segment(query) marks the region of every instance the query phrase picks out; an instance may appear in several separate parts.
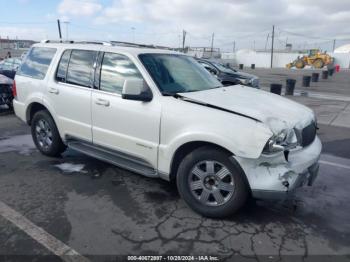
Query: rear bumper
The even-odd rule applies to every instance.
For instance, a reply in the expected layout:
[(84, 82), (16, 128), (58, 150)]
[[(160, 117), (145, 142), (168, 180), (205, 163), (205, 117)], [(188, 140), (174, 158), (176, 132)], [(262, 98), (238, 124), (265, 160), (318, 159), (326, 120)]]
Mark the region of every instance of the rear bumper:
[(316, 137), (312, 144), (304, 148), (298, 149), (290, 152), (287, 161), (283, 152), (278, 153), (270, 156), (263, 155), (258, 159), (247, 159), (236, 157), (234, 157), (241, 166), (246, 175), (249, 184), (254, 198), (265, 199), (284, 199), (294, 194), (297, 188), (306, 185), (310, 186), (314, 183), (319, 171), (319, 166), (318, 162), (322, 149), (322, 145), (318, 137)]
[(26, 122), (26, 114), (25, 105), (17, 100), (15, 98), (13, 101), (13, 105), (14, 111), (17, 117), (19, 117), (22, 121)]

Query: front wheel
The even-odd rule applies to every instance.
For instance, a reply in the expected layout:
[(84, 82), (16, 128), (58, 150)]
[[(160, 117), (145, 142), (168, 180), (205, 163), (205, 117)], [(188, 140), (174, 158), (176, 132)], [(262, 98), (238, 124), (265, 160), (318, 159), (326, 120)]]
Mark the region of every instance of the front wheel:
[(295, 63), (295, 67), (299, 69), (303, 69), (305, 66), (305, 64), (303, 60), (301, 59), (297, 60)]
[(223, 151), (208, 147), (203, 147), (195, 150), (185, 157), (180, 164), (177, 175), (177, 185), (179, 193), (187, 204), (194, 210), (204, 216), (218, 218), (229, 216), (239, 210), (245, 203), (249, 193), (249, 189), (245, 182), (243, 171), (239, 167), (237, 163), (230, 159), (230, 155)]
[(39, 151), (45, 155), (50, 156), (57, 156), (61, 154), (66, 148), (66, 147), (62, 141), (55, 123), (51, 116), (48, 112), (43, 110), (44, 111), (39, 111), (34, 114), (31, 124), (31, 130), (33, 139), (35, 144)]
[(324, 67), (324, 63), (322, 59), (316, 59), (313, 64), (314, 67), (318, 69), (320, 69)]

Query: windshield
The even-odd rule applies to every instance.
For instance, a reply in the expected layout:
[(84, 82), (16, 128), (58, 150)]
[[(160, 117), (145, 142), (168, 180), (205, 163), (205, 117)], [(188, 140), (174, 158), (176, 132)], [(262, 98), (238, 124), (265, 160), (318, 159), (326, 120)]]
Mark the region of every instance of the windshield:
[(216, 67), (222, 72), (227, 73), (231, 73), (236, 72), (236, 71), (223, 65), (219, 63), (213, 62), (211, 61), (212, 64)]
[(167, 95), (176, 93), (200, 91), (221, 87), (223, 85), (205, 69), (192, 58), (184, 55), (172, 54), (141, 54), (139, 56), (141, 61), (155, 82), (162, 93)]

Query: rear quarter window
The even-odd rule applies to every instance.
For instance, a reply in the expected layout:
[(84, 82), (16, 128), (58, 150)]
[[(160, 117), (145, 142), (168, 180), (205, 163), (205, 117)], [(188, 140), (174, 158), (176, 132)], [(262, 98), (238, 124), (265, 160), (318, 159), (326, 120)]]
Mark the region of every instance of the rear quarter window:
[(22, 64), (17, 74), (24, 76), (26, 76), (38, 79), (44, 79), (47, 72), (49, 66), (56, 52), (56, 48), (33, 47), (29, 52)]

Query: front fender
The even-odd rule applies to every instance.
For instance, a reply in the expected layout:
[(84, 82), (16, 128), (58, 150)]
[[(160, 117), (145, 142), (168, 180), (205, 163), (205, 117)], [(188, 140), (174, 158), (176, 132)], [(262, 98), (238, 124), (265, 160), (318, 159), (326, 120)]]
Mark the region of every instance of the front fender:
[(170, 97), (162, 97), (162, 111), (160, 133), (160, 138), (158, 160), (158, 170), (169, 175), (173, 157), (178, 148), (187, 143), (192, 142), (208, 142), (226, 149), (234, 155), (250, 159), (255, 159), (259, 157), (268, 139), (273, 135), (270, 129), (263, 123), (244, 116), (184, 101)]

